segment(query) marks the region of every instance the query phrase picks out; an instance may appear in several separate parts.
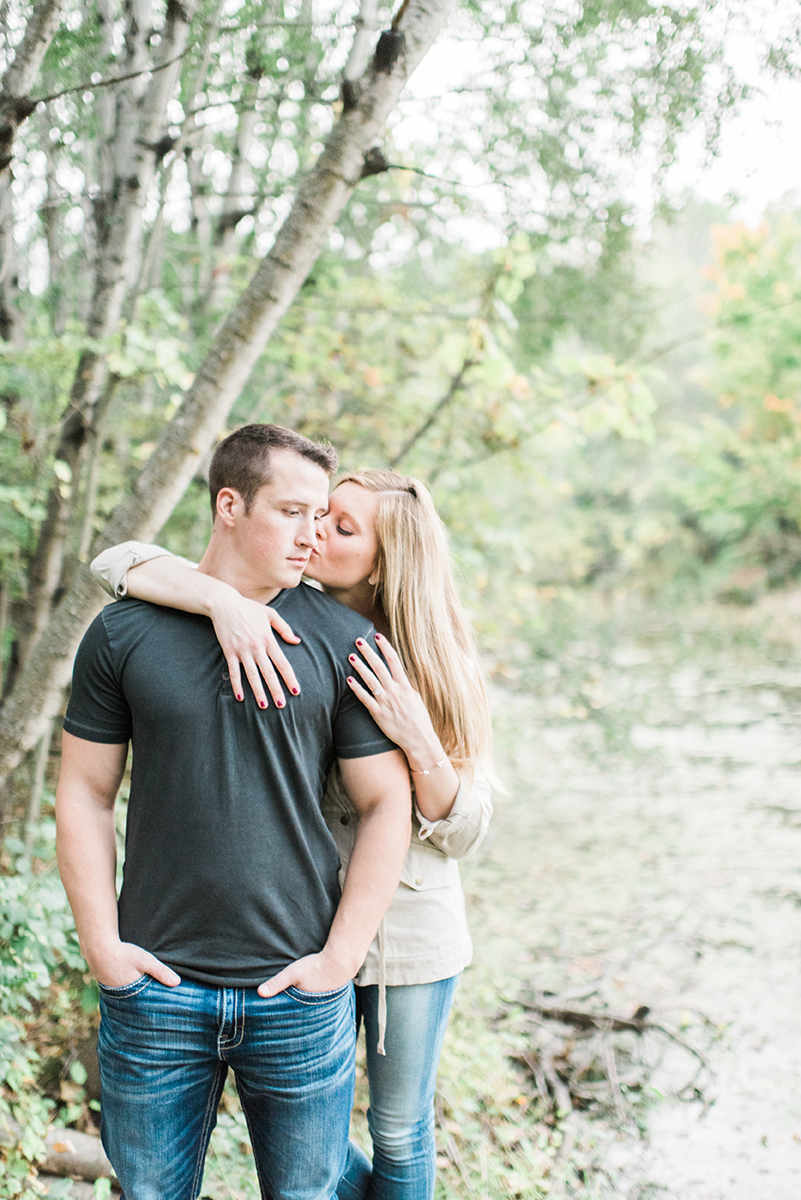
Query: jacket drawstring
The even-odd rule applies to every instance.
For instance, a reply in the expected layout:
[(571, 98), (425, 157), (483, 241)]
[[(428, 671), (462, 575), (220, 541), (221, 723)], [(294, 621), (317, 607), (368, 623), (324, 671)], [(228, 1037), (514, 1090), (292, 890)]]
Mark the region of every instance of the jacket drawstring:
[(385, 938), (385, 919), (382, 918), (378, 932), (379, 954), (379, 976), (378, 1035), (377, 1053), (386, 1057), (385, 1044), (385, 1037), (387, 1021), (386, 969)]

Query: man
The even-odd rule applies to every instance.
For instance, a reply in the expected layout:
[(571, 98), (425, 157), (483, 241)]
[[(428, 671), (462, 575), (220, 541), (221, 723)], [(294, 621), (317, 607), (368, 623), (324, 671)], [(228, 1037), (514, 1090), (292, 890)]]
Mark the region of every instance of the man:
[[(301, 689), (282, 707), (259, 708), (251, 695), (238, 704), (210, 622), (202, 617), (135, 601), (108, 606), (89, 628), (78, 654), (67, 715), (57, 805), (59, 866), (87, 961), (101, 988), (102, 1139), (128, 1200), (196, 1200), (227, 1066), (233, 1067), (251, 1135), (262, 1195), (290, 1200), (327, 1200), (334, 1195), (345, 1158), (353, 1084), (354, 1019), (351, 981), (397, 885), (409, 838), (410, 800), (407, 765), (346, 686), (347, 658), (355, 639), (370, 632), (364, 620), (312, 588), (297, 588), (315, 541), (315, 519), (326, 511), (328, 482), (337, 462), (333, 451), (276, 426), (247, 426), (220, 443), (209, 474), (215, 524), (200, 570), (279, 610), (304, 639), (286, 650)], [(319, 811), (325, 776), (335, 757), (359, 816), (358, 840), (340, 899), (336, 850)], [(116, 903), (114, 805), (131, 740), (133, 757), (123, 885)]]

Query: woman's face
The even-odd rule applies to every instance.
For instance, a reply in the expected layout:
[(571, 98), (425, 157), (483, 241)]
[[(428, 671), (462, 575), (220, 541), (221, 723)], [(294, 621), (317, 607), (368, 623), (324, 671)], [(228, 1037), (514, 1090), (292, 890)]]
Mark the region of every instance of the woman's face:
[(353, 482), (347, 481), (337, 486), (330, 496), (328, 513), (317, 521), (317, 542), (305, 572), (305, 576), (335, 591), (352, 589), (366, 582), (372, 571), (378, 549), (375, 525), (375, 518), (380, 496)]

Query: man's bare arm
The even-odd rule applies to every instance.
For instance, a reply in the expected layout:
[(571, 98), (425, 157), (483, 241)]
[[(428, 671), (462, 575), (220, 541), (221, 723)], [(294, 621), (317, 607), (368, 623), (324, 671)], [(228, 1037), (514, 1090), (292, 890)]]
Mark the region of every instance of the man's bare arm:
[(106, 986), (124, 986), (146, 973), (168, 986), (181, 982), (178, 975), (142, 948), (119, 940), (116, 887), (116, 839), (114, 823), (114, 803), (125, 768), (127, 744), (106, 744), (87, 741), (65, 732), (63, 736), (61, 773), (56, 796), (57, 849), (60, 874), (72, 909), (82, 949), (92, 974)]
[(371, 757), (339, 760), (342, 779), (357, 813), (358, 829), (341, 899), (325, 945), (321, 952), (297, 961), (260, 986), (259, 991), (263, 996), (274, 995), (291, 985), (307, 991), (318, 992), (336, 989), (354, 977), (363, 962), (383, 916), (397, 888), (411, 833), (411, 800), (408, 767), (402, 751), (391, 751)]

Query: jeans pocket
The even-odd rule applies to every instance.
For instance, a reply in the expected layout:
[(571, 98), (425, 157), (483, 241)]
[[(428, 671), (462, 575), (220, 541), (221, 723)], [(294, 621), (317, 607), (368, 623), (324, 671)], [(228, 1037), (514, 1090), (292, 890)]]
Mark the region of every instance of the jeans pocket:
[(338, 999), (345, 995), (351, 987), (350, 982), (337, 989), (324, 992), (310, 992), (299, 989), (292, 985), (286, 988), (286, 993), (300, 1003), (308, 1005), (319, 1005), (329, 1003)]
[(148, 984), (152, 982), (152, 977), (147, 974), (143, 974), (129, 984), (114, 987), (102, 984), (98, 980), (98, 986), (101, 993), (108, 998), (126, 998), (139, 994)]

